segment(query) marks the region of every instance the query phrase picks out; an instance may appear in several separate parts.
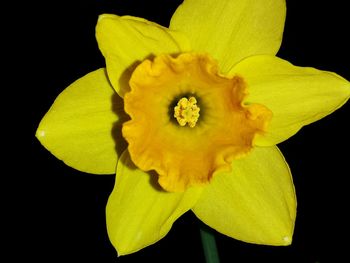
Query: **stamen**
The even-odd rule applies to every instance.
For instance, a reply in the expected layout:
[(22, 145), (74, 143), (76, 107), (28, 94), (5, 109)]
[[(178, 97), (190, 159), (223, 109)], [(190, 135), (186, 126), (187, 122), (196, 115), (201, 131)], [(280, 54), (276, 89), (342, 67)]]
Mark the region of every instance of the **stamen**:
[(174, 107), (174, 116), (177, 120), (180, 126), (186, 126), (187, 123), (190, 128), (196, 127), (195, 126), (200, 116), (199, 113), (200, 109), (197, 105), (197, 101), (195, 97), (191, 96), (188, 100), (185, 96), (178, 101), (177, 106)]

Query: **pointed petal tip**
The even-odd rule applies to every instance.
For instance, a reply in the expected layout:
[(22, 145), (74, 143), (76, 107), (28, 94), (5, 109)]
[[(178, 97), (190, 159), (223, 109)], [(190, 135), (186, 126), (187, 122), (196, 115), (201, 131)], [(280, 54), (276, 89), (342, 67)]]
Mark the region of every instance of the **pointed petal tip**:
[(347, 94), (347, 97), (350, 97), (350, 81), (338, 74), (334, 72), (326, 71), (326, 73), (327, 73), (334, 76), (335, 77), (340, 81), (341, 81), (345, 84), (342, 87), (344, 92)]
[(35, 136), (36, 138), (40, 140), (41, 138), (45, 137), (46, 133), (46, 131), (38, 128), (36, 131)]
[(126, 250), (121, 249), (114, 244), (113, 245), (116, 251), (118, 259), (119, 258), (122, 256), (124, 256), (130, 254), (131, 252), (128, 253)]
[(44, 127), (43, 122), (44, 117), (40, 122), (35, 132), (35, 136), (40, 142), (40, 143), (44, 144), (43, 143), (47, 136), (47, 129)]
[(106, 18), (117, 17), (119, 17), (117, 15), (107, 14), (100, 14), (98, 17), (97, 23), (98, 22), (99, 22), (104, 19)]
[(287, 245), (291, 245), (292, 241), (292, 236), (284, 236), (282, 239), (282, 245), (289, 246)]
[(117, 253), (117, 256), (118, 258), (128, 255), (135, 253), (142, 249), (143, 248), (137, 249), (129, 249), (126, 247), (124, 247), (124, 248), (120, 246), (114, 245), (114, 247)]

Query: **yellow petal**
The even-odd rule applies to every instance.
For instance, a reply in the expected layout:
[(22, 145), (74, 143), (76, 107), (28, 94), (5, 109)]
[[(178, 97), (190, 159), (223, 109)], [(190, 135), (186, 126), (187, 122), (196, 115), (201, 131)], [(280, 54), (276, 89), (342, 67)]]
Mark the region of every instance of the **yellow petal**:
[(289, 168), (282, 155), (279, 151), (277, 147), (264, 147), (260, 148), (256, 148), (246, 157), (232, 162), (232, 173), (226, 173), (218, 174), (206, 188), (203, 192), (201, 197), (193, 209), (194, 213), (205, 223), (220, 232), (233, 238), (247, 242), (252, 243), (272, 245), (286, 245), (291, 244), (296, 214), (296, 201), (294, 188)]
[(266, 0), (262, 1), (250, 0), (204, 0), (200, 1), (196, 0), (186, 0), (179, 7), (174, 14), (171, 20), (170, 29), (178, 30), (185, 33), (190, 40), (194, 51), (207, 52), (220, 62), (220, 68), (223, 73), (227, 73), (235, 63), (248, 56), (260, 54), (270, 54), (275, 55), (280, 47), (284, 25), (286, 9), (284, 0)]
[(262, 136), (257, 137), (255, 143), (258, 145), (274, 145), (287, 139), (298, 131), (303, 126), (316, 121), (331, 113), (340, 107), (349, 99), (350, 93), (350, 83), (334, 73), (319, 70), (312, 68), (298, 67), (294, 66), (288, 62), (273, 56), (253, 56), (239, 63), (232, 69), (231, 74), (237, 74), (241, 76), (246, 80), (249, 91), (249, 95), (246, 99), (247, 103), (260, 103), (268, 107), (273, 113), (273, 117), (266, 133)]
[(130, 159), (128, 152), (125, 151), (118, 162), (115, 187), (109, 198), (106, 210), (107, 229), (110, 240), (116, 249), (119, 255), (130, 254), (156, 242), (165, 236), (171, 228), (174, 221), (187, 211), (192, 208), (202, 192), (202, 188), (192, 188), (183, 193), (170, 193), (163, 191), (157, 183), (155, 177), (138, 169), (133, 164)]
[(133, 70), (138, 63), (146, 58), (163, 53), (168, 53), (175, 54), (189, 49), (189, 42), (182, 34), (170, 30), (157, 24), (141, 18), (127, 16), (121, 17), (114, 15), (105, 14), (100, 16), (96, 28), (96, 36), (100, 50), (104, 56), (106, 61), (108, 75), (113, 87), (122, 98), (129, 89), (128, 82)]
[[(261, 105), (254, 104), (247, 107), (242, 107), (241, 102), (245, 96), (246, 88), (244, 81), (240, 77), (227, 78), (218, 74), (217, 63), (207, 55), (191, 53), (184, 53), (175, 58), (165, 55), (156, 57), (153, 61), (146, 60), (137, 67), (130, 80), (131, 91), (125, 95), (125, 110), (130, 116), (131, 120), (123, 124), (123, 135), (129, 143), (128, 148), (133, 162), (143, 171), (156, 170), (159, 175), (159, 182), (164, 189), (175, 192), (183, 191), (190, 186), (208, 183), (214, 174), (221, 169), (229, 169), (232, 159), (237, 158), (246, 153), (251, 149), (254, 136), (263, 131), (270, 116), (270, 111)], [(190, 99), (196, 101), (195, 96), (198, 100), (198, 106), (191, 106), (190, 113), (196, 115), (188, 117), (188, 121), (197, 121), (193, 128), (180, 125), (186, 123), (186, 118), (181, 123), (181, 101), (186, 104), (186, 98), (179, 99), (187, 94), (192, 94)], [(199, 119), (197, 115), (200, 107)], [(178, 106), (174, 108), (177, 102)]]
[(100, 174), (114, 174), (118, 155), (125, 147), (125, 143), (121, 136), (120, 129), (122, 123), (126, 117), (123, 112), (123, 105), (122, 101), (109, 84), (106, 74), (105, 69), (99, 69), (84, 76), (76, 81), (63, 91), (56, 99), (52, 106), (41, 121), (37, 130), (36, 135), (40, 141), (53, 155), (62, 160), (68, 165), (84, 172)]

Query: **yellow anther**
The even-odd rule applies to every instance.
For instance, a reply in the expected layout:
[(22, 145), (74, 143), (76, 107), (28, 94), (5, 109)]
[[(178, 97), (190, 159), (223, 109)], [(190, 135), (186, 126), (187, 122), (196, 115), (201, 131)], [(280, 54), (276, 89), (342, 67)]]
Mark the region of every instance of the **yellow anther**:
[(200, 109), (197, 105), (197, 101), (195, 97), (191, 96), (188, 100), (185, 96), (178, 101), (177, 106), (174, 107), (174, 116), (177, 120), (180, 126), (185, 126), (187, 123), (189, 127), (193, 128), (196, 124), (200, 115), (199, 114)]

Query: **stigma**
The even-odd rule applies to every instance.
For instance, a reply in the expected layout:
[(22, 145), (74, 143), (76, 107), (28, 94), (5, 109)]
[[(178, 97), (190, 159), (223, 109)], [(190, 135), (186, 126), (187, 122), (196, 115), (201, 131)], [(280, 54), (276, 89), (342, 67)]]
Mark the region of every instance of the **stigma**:
[(179, 100), (177, 104), (174, 108), (174, 116), (180, 126), (184, 126), (188, 125), (191, 128), (195, 127), (200, 115), (199, 113), (200, 109), (197, 104), (197, 99), (193, 96), (192, 96), (188, 98), (184, 97)]

